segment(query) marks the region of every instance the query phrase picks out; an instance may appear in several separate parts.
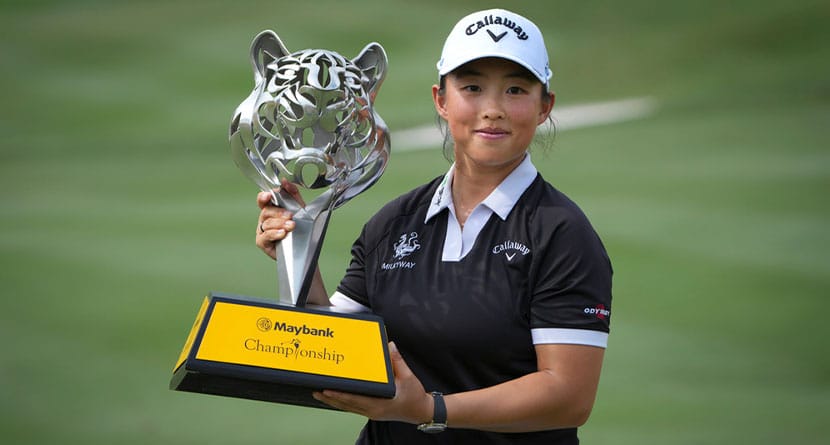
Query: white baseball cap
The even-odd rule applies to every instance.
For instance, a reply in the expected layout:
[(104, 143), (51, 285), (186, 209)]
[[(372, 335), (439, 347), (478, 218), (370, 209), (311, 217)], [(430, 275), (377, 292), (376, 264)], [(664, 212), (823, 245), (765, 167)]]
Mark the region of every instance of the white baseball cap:
[(548, 55), (542, 34), (538, 27), (525, 17), (503, 9), (492, 9), (475, 12), (461, 19), (451, 31), (445, 42), (440, 59), (436, 65), (440, 76), (445, 75), (463, 64), (480, 58), (491, 57), (503, 58), (514, 62), (526, 68), (546, 86), (552, 75), (549, 65)]

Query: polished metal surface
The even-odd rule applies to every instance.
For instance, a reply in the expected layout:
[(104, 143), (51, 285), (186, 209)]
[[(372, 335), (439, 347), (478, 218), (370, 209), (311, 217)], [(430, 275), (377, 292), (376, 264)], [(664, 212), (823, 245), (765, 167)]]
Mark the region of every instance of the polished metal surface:
[(292, 212), (297, 226), (277, 247), (278, 278), (280, 302), (304, 307), (331, 212), (375, 183), (384, 171), (390, 152), (390, 140), (385, 123), (372, 107), (386, 72), (388, 58), (380, 44), (370, 43), (354, 59), (348, 59), (333, 51), (310, 49), (289, 53), (274, 31), (266, 30), (257, 35), (250, 48), (255, 84), (253, 91), (237, 108), (231, 120), (229, 137), (233, 159), (239, 169), (261, 189), (270, 193), (275, 204)]

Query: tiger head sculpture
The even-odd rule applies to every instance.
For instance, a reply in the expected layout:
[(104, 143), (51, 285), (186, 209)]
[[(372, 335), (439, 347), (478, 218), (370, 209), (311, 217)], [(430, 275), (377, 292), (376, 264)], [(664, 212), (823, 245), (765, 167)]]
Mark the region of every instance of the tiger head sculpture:
[[(373, 108), (374, 100), (386, 74), (387, 58), (384, 50), (378, 43), (370, 43), (352, 60), (331, 51), (310, 49), (290, 53), (273, 31), (267, 30), (257, 35), (252, 43), (250, 55), (254, 72), (255, 86), (250, 95), (237, 107), (231, 120), (229, 137), (234, 161), (241, 171), (263, 190), (272, 193), (277, 204), (290, 210), (306, 209), (311, 203), (324, 210), (334, 209), (374, 184), (385, 169), (390, 149), (390, 141), (386, 125)], [(326, 190), (312, 203), (298, 200), (282, 190), (287, 182), (294, 184), (297, 188)]]

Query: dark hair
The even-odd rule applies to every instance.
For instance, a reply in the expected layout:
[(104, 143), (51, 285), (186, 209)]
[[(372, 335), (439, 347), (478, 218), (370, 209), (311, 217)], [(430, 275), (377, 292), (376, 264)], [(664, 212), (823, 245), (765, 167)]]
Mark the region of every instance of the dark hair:
[[(442, 146), (442, 151), (446, 160), (450, 162), (454, 162), (454, 153), (452, 148), (449, 144), (450, 140), (450, 134), (446, 122), (436, 112), (436, 123), (443, 137)], [(537, 135), (533, 141), (531, 148), (538, 142), (542, 147), (546, 149), (551, 147), (556, 135), (556, 126), (550, 114), (547, 118), (548, 131), (542, 136)], [(446, 80), (446, 74), (439, 77), (439, 84), (438, 95), (442, 97), (445, 92)], [(549, 91), (545, 85), (539, 82), (542, 86), (541, 93), (541, 99), (544, 103), (550, 100)]]

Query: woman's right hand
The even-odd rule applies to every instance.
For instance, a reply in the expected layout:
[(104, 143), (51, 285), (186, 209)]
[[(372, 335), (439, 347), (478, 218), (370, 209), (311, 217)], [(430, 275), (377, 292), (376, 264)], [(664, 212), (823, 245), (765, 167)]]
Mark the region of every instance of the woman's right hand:
[(276, 244), (286, 237), (295, 227), (295, 223), (291, 218), (294, 216), (288, 211), (275, 205), (272, 201), (272, 194), (265, 192), (260, 192), (257, 196), (257, 205), (261, 209), (256, 230), (256, 245), (271, 258), (276, 259)]

